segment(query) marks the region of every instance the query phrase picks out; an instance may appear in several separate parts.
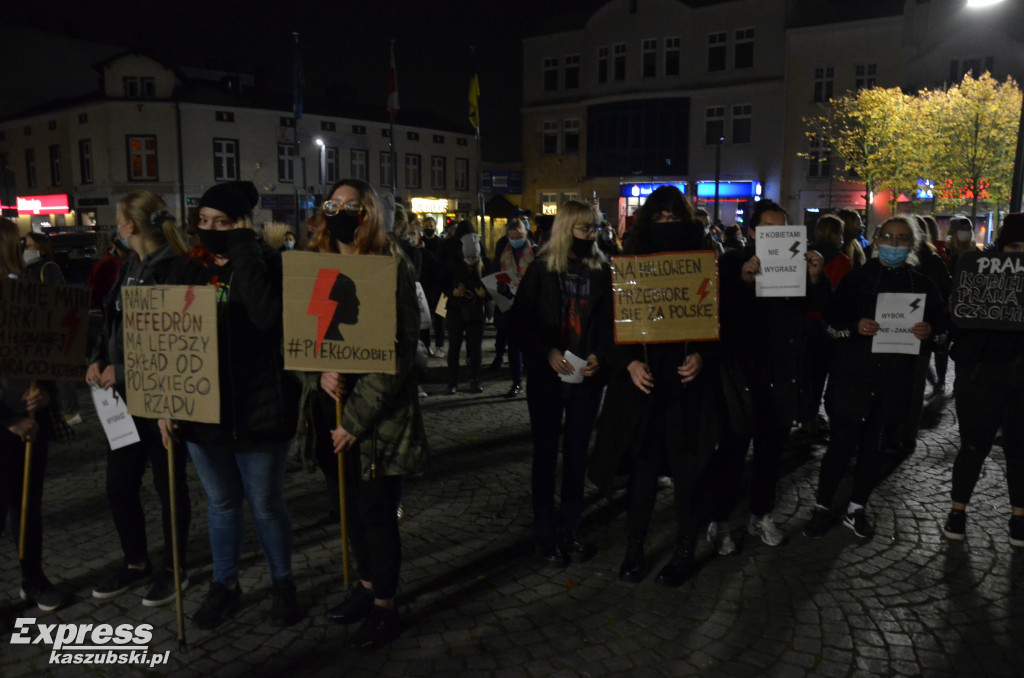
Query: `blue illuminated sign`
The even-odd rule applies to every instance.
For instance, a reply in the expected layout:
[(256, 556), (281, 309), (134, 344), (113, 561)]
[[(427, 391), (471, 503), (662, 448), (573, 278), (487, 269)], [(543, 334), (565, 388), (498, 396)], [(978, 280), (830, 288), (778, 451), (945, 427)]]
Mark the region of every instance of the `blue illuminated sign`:
[[(760, 196), (760, 182), (744, 181), (723, 181), (718, 183), (719, 191), (719, 196), (721, 199), (732, 198), (751, 198)], [(715, 196), (715, 181), (699, 181), (697, 184), (697, 195), (701, 198), (709, 198), (713, 199)]]
[(643, 184), (636, 183), (632, 184), (624, 184), (620, 186), (620, 197), (647, 198), (653, 191), (662, 186), (674, 186), (679, 189), (682, 193), (686, 194), (686, 183), (649, 183)]

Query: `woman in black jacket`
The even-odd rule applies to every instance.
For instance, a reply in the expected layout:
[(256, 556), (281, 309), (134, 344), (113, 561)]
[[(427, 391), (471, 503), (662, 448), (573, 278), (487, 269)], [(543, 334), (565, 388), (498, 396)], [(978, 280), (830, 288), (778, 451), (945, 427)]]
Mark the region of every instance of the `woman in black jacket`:
[[(655, 502), (658, 476), (670, 474), (674, 482), (677, 543), (672, 560), (659, 573), (658, 582), (667, 586), (679, 586), (694, 574), (694, 549), (698, 523), (692, 503), (697, 482), (717, 439), (717, 368), (708, 366), (709, 352), (714, 352), (715, 344), (679, 342), (644, 345), (617, 345), (610, 353), (609, 367), (610, 381), (599, 423), (590, 477), (606, 493), (611, 491), (614, 474), (628, 468), (629, 477), (626, 554), (618, 574), (623, 581), (640, 582), (648, 570), (643, 546)], [(665, 186), (655, 190), (636, 214), (633, 231), (625, 246), (625, 256), (715, 249), (682, 193), (675, 187)]]
[[(578, 201), (568, 201), (559, 207), (550, 238), (523, 276), (510, 315), (510, 328), (522, 349), (527, 375), (527, 398), (533, 443), (532, 490), (535, 535), (542, 558), (559, 564), (571, 559), (580, 562), (594, 555), (594, 545), (581, 539), (578, 533), (582, 511), (588, 447), (604, 384), (599, 376), (611, 338), (611, 294), (609, 265), (594, 241), (602, 221), (595, 207)], [(560, 510), (555, 509), (556, 470), (560, 429), (563, 460)], [(570, 352), (586, 364), (575, 368), (566, 356)]]
[(297, 421), (298, 383), (283, 371), (282, 338), (282, 270), (280, 253), (259, 240), (251, 226), (251, 213), (259, 198), (251, 182), (231, 182), (215, 185), (202, 196), (199, 204), (198, 245), (170, 276), (170, 283), (213, 286), (216, 290), (220, 395), (220, 424), (181, 422), (182, 435), (208, 498), (209, 528), (214, 567), (209, 593), (192, 620), (200, 629), (213, 629), (236, 610), (242, 597), (237, 578), (244, 535), (243, 497), (248, 500), (272, 580), (271, 623), (286, 627), (299, 618), (291, 567), (292, 528), (283, 493), (285, 462)]
[[(980, 474), (982, 466), (992, 447), (997, 430), (1002, 427), (1006, 474), (1011, 511), (1009, 522), (1009, 539), (1012, 546), (1024, 547), (1024, 428), (1020, 415), (1024, 408), (1024, 332), (992, 329), (958, 330), (950, 353), (957, 363), (955, 394), (961, 441), (952, 474), (952, 506), (943, 533), (950, 539), (963, 541), (966, 531), (966, 509)], [(998, 252), (1024, 253), (1024, 213), (1013, 213), (1006, 216), (995, 243)]]
[(486, 265), (481, 253), (479, 236), (469, 231), (461, 237), (461, 248), (459, 256), (449, 259), (446, 265), (444, 290), (447, 297), (446, 321), (449, 340), (449, 352), (447, 357), (449, 376), (448, 395), (456, 395), (457, 389), (460, 351), (464, 340), (470, 368), (470, 393), (483, 393), (480, 377), (483, 333), (485, 320), (485, 304), (488, 296), (481, 279)]
[[(158, 426), (153, 419), (132, 417), (140, 440), (136, 443), (107, 452), (106, 491), (124, 557), (120, 567), (92, 591), (97, 599), (113, 598), (148, 577), (153, 571), (148, 554), (145, 517), (139, 494), (147, 462), (152, 466), (154, 487), (162, 508), (163, 555), (150, 589), (142, 600), (144, 606), (162, 605), (174, 600), (174, 583), (169, 474)], [(89, 360), (86, 383), (104, 389), (113, 387), (122, 398), (126, 397), (121, 290), (125, 287), (164, 284), (174, 262), (187, 251), (182, 237), (163, 200), (152, 192), (140, 189), (129, 193), (117, 206), (117, 236), (132, 252), (120, 269), (117, 282), (104, 300), (104, 324)], [(185, 454), (175, 456), (175, 481), (180, 563), (184, 566), (191, 513), (185, 470)], [(182, 572), (182, 587), (188, 586), (187, 574)]]
[(820, 538), (835, 520), (832, 506), (836, 491), (853, 456), (857, 458), (850, 501), (843, 514), (843, 524), (860, 537), (869, 538), (875, 532), (865, 512), (867, 500), (877, 481), (884, 447), (894, 431), (913, 415), (910, 405), (913, 378), (917, 356), (904, 353), (873, 352), (873, 339), (878, 331), (876, 304), (880, 293), (925, 293), (924, 320), (915, 324), (910, 331), (920, 342), (931, 339), (944, 342), (944, 323), (941, 297), (934, 283), (916, 270), (916, 251), (922, 235), (907, 216), (892, 216), (877, 229), (872, 245), (872, 257), (864, 266), (854, 269), (843, 278), (833, 295), (824, 315), (827, 334), (838, 342), (825, 396), (825, 404), (831, 423), (830, 443), (821, 465), (816, 506), (803, 534)]

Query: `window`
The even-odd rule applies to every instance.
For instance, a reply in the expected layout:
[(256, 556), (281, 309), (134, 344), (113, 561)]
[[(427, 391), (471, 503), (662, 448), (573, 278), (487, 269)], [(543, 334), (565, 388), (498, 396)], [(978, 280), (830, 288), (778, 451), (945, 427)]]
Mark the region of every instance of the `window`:
[(867, 89), (876, 86), (877, 64), (855, 64), (855, 89)]
[(352, 124), (352, 133), (355, 134), (366, 135), (366, 128), (364, 125), (360, 125)]
[(417, 132), (407, 132), (407, 140), (412, 141), (418, 141), (419, 139), (419, 133)]
[(833, 94), (834, 80), (834, 67), (829, 66), (827, 67), (819, 67), (814, 70), (814, 79), (813, 102), (825, 102), (832, 98)]
[(368, 151), (360, 149), (352, 149), (350, 153), (350, 168), (352, 177), (361, 180), (366, 181), (368, 174)]
[(552, 155), (558, 153), (558, 125), (557, 121), (543, 121), (542, 147), (541, 151), (543, 155)]
[(575, 89), (579, 88), (580, 82), (580, 56), (577, 54), (564, 56), (564, 85), (565, 89)]
[(234, 181), (238, 179), (239, 160), (238, 155), (238, 139), (221, 139), (215, 138), (213, 142), (214, 162), (214, 181)]
[(598, 84), (605, 84), (608, 80), (609, 50), (607, 46), (598, 47), (597, 54), (597, 80)]
[(49, 152), (50, 176), (52, 186), (60, 186), (62, 182), (61, 162), (60, 155), (60, 149), (59, 145), (49, 145)]
[(466, 158), (455, 158), (455, 190), (464, 191), (468, 190), (469, 178), (469, 160)]
[(951, 61), (950, 70), (950, 82), (959, 82), (967, 73), (972, 73), (975, 77), (979, 77), (984, 71), (992, 72), (994, 68), (994, 57), (988, 56), (983, 58), (979, 57), (960, 60), (955, 59)]
[(52, 121), (48, 121), (48, 130), (52, 131), (57, 129), (57, 124), (55, 120), (50, 120)]
[(123, 82), (124, 98), (138, 98), (140, 94), (139, 81), (137, 77), (124, 77)]
[(681, 39), (678, 37), (665, 38), (665, 63), (664, 67), (666, 76), (675, 76), (680, 74), (681, 50)]
[(753, 67), (754, 48), (754, 34), (755, 32), (753, 28), (746, 28), (735, 31), (734, 60), (734, 68), (749, 68)]
[(724, 32), (708, 34), (708, 56), (707, 71), (712, 72), (725, 70), (726, 64), (727, 34)]
[(152, 135), (136, 135), (125, 137), (128, 151), (128, 181), (158, 181), (158, 170), (156, 137)]
[(442, 156), (431, 156), (431, 188), (434, 190), (445, 190), (446, 186), (446, 158)]
[(827, 144), (818, 137), (811, 137), (810, 143), (808, 177), (828, 177), (830, 174), (830, 163)]
[(322, 131), (336, 131), (336, 126), (335, 122), (331, 121), (321, 121), (320, 126)]
[(540, 202), (542, 209), (542, 213), (553, 215), (557, 213), (558, 201), (558, 193), (540, 193)]
[(588, 176), (687, 175), (692, 125), (691, 118), (689, 97), (659, 98), (628, 100), (588, 105), (584, 125), (586, 131), (585, 138), (581, 138), (581, 152), (585, 151), (586, 171), (577, 173)]
[(567, 119), (563, 121), (563, 154), (578, 154), (580, 145), (580, 123), (579, 119)]
[(26, 175), (28, 188), (29, 187), (33, 188), (37, 186), (37, 181), (34, 149), (25, 149)]
[(155, 79), (152, 77), (142, 77), (140, 80), (140, 92), (142, 97), (151, 99), (155, 97)]
[(383, 128), (381, 129), (382, 137), (385, 138), (390, 138), (391, 136), (390, 130), (387, 128)]
[(444, 135), (434, 134), (433, 137), (433, 142), (436, 143), (441, 144), (445, 143), (445, 139)]
[(422, 183), (421, 178), (421, 156), (418, 154), (406, 154), (405, 159), (406, 188), (420, 188)]
[(747, 143), (751, 143), (752, 111), (752, 105), (745, 104), (732, 106), (732, 143), (736, 144)]
[(331, 184), (339, 180), (338, 163), (338, 149), (335, 147), (325, 147), (325, 166), (326, 176), (321, 182)]
[(657, 39), (643, 39), (641, 42), (641, 75), (645, 78), (655, 77), (657, 73)]
[(78, 114), (78, 120), (79, 124), (84, 124), (88, 122), (88, 114), (86, 113), (82, 113)]
[(220, 122), (234, 122), (234, 113), (229, 111), (215, 111), (215, 121)]
[(389, 151), (381, 151), (379, 155), (380, 161), (380, 186), (391, 187), (393, 184), (393, 176), (392, 153)]
[(561, 199), (562, 203), (570, 201), (579, 201), (579, 196), (578, 192), (568, 192), (561, 194)]
[(80, 165), (81, 183), (90, 185), (93, 181), (93, 173), (91, 147), (91, 139), (83, 139), (79, 141), (79, 155)]
[(719, 144), (724, 135), (725, 127), (725, 106), (721, 107), (710, 107), (706, 109), (705, 144), (710, 145), (714, 145)]
[(558, 87), (558, 58), (548, 57), (543, 59), (543, 85), (544, 91), (555, 91)]
[(280, 127), (293, 128), (294, 126), (294, 119), (290, 117), (280, 117)]
[(293, 144), (278, 144), (278, 180), (282, 183), (294, 183), (294, 160), (295, 150)]
[(620, 43), (613, 46), (614, 65), (614, 81), (624, 81), (626, 74), (626, 43)]
[(461, 146), (463, 147), (468, 146), (468, 139), (463, 137), (458, 137), (456, 140), (457, 146)]

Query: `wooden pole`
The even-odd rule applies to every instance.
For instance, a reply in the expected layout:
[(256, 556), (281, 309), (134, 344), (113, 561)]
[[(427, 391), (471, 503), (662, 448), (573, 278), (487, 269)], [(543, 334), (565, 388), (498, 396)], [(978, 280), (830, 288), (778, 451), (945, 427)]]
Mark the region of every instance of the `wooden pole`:
[[(172, 437), (167, 444), (167, 455), (170, 504), (170, 516), (172, 539), (172, 558), (174, 573), (174, 578), (176, 613), (178, 640), (178, 647), (180, 651), (187, 650), (184, 621), (180, 555), (177, 513), (177, 484), (174, 459), (174, 442)], [(167, 426), (171, 426), (170, 421)]]
[[(27, 436), (25, 442), (25, 447), (22, 496), (18, 548), (18, 552), (19, 560), (24, 560), (24, 556), (27, 528), (27, 518), (29, 499), (31, 471), (31, 465), (33, 442), (31, 436)], [(34, 380), (30, 383), (29, 392), (37, 390), (37, 382)], [(30, 418), (34, 420), (34, 414), (29, 414)]]
[[(346, 505), (345, 476), (344, 462), (345, 452), (343, 451), (337, 454), (339, 493), (339, 510), (342, 547), (343, 581), (346, 586), (350, 584), (350, 574), (348, 548), (348, 539)], [(342, 427), (342, 404), (339, 399), (336, 403), (336, 427)]]

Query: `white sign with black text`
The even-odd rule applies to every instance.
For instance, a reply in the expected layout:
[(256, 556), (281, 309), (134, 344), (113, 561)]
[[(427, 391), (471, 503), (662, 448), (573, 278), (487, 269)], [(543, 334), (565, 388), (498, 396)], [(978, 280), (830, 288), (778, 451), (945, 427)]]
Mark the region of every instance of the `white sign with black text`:
[(912, 332), (912, 328), (915, 324), (924, 320), (924, 308), (926, 296), (924, 293), (879, 293), (877, 297), (875, 320), (880, 326), (873, 338), (872, 353), (895, 353), (915, 355), (920, 354), (921, 342)]
[(132, 417), (128, 412), (126, 402), (113, 388), (102, 389), (94, 385), (91, 390), (92, 396), (97, 414), (112, 450), (116, 450), (140, 441), (140, 437)]
[(755, 293), (757, 297), (806, 297), (806, 228), (802, 226), (775, 226), (761, 225), (754, 229), (756, 255), (760, 261), (760, 271), (755, 280)]

